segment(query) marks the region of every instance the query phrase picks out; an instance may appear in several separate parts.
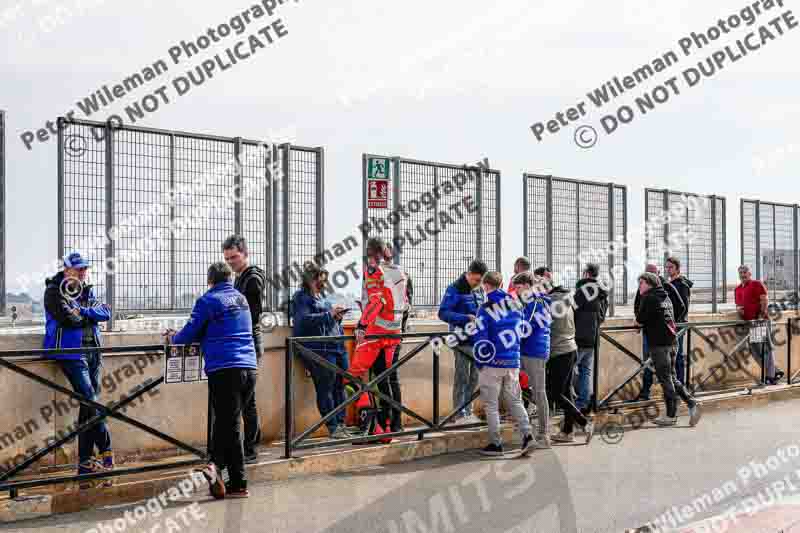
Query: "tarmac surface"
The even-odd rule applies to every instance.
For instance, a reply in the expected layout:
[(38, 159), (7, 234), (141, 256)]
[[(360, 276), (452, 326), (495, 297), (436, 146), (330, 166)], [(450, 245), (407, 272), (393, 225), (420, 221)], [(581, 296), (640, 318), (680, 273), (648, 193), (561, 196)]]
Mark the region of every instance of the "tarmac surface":
[[(677, 428), (659, 428), (649, 424), (639, 430), (626, 432), (618, 444), (610, 444), (598, 435), (587, 447), (580, 437), (574, 445), (560, 445), (534, 452), (529, 459), (487, 459), (473, 451), (405, 463), (275, 483), (251, 485), (250, 499), (213, 501), (204, 485), (185, 502), (171, 503), (168, 508), (149, 502), (2, 525), (1, 530), (42, 533), (171, 531), (256, 532), (381, 532), (391, 533), (488, 532), (622, 532), (639, 528), (664, 516), (663, 524), (677, 531), (800, 532), (800, 426), (797, 422), (797, 400), (738, 410), (709, 412), (696, 428), (688, 428), (688, 417), (681, 417)], [(509, 452), (517, 443), (506, 443)]]

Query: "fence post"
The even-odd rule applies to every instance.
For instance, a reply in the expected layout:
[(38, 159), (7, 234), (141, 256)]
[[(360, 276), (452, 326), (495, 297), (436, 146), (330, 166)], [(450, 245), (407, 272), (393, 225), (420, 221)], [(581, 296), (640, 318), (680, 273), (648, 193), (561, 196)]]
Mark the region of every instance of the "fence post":
[[(169, 218), (170, 229), (169, 234), (169, 248), (170, 258), (169, 262), (170, 274), (170, 307), (174, 310), (178, 308), (177, 301), (176, 246), (175, 239), (175, 201), (170, 201)], [(176, 185), (175, 180), (175, 134), (169, 134), (169, 188), (170, 192), (175, 192)]]
[[(664, 217), (663, 234), (663, 253), (662, 266), (666, 264), (666, 260), (669, 256), (670, 251), (669, 246), (669, 225), (668, 221), (669, 205), (669, 189), (665, 189), (662, 191), (663, 197), (662, 210), (663, 208), (662, 216)], [(688, 224), (688, 217), (687, 219), (687, 226)]]
[(800, 273), (798, 270), (798, 257), (799, 253), (798, 248), (798, 205), (794, 203), (793, 208), (793, 275), (793, 285), (794, 293), (793, 297), (794, 303), (794, 308), (798, 310), (798, 293), (800, 289), (798, 286)]
[(546, 179), (546, 200), (545, 204), (546, 216), (546, 266), (552, 269), (554, 268), (552, 263), (553, 259), (552, 247), (553, 245), (553, 229), (552, 218), (553, 214), (552, 201), (552, 180), (553, 176), (549, 175)]
[(5, 199), (6, 193), (6, 180), (5, 163), (6, 155), (5, 132), (5, 114), (3, 110), (0, 110), (0, 316), (6, 313), (6, 246), (6, 222), (5, 217), (6, 203)]
[(243, 171), (241, 161), (242, 140), (241, 137), (235, 137), (233, 143), (234, 166), (235, 170), (234, 175), (234, 233), (238, 235), (242, 235), (242, 175)]
[(64, 180), (64, 139), (65, 119), (60, 116), (57, 121), (57, 128), (58, 132), (57, 143), (57, 172), (58, 202), (57, 206), (58, 228), (58, 251), (56, 257), (61, 258), (64, 253), (64, 191), (65, 187)]
[[(400, 213), (400, 205), (402, 200), (401, 195), (399, 170), (400, 168), (399, 160), (395, 159), (391, 164), (392, 172), (392, 179), (393, 189), (392, 193), (393, 201), (393, 209), (395, 213)], [(399, 222), (393, 226), (393, 236), (395, 240), (394, 242), (399, 242), (400, 234), (400, 223)], [(395, 260), (397, 264), (401, 264), (400, 256), (403, 254), (400, 250), (395, 250)]]
[(293, 345), (291, 340), (287, 338), (285, 342), (286, 357), (285, 362), (285, 435), (285, 451), (284, 458), (288, 459), (292, 459), (293, 417)]
[(289, 228), (291, 217), (289, 198), (290, 173), (291, 169), (291, 144), (287, 143), (283, 145), (284, 153), (283, 157), (282, 194), (283, 207), (282, 211), (283, 215), (282, 228), (282, 263), (286, 271), (286, 278), (287, 282), (284, 288), (284, 301), (286, 302), (287, 322), (289, 324), (289, 314), (288, 310), (291, 291), (288, 281), (290, 272), (292, 271), (289, 262)]
[[(265, 260), (264, 264), (268, 276), (276, 276), (275, 279), (279, 279), (279, 275), (276, 274), (276, 264), (274, 260), (273, 248), (274, 244), (273, 235), (275, 224), (273, 218), (273, 201), (274, 189), (276, 181), (276, 172), (277, 148), (272, 142), (268, 142), (265, 146), (265, 174), (266, 180), (265, 193), (265, 225), (264, 229), (265, 241)], [(273, 284), (269, 284), (265, 289), (266, 309), (272, 311), (276, 311), (275, 302), (275, 288)]]
[(718, 297), (717, 293), (718, 289), (719, 274), (717, 266), (717, 247), (719, 236), (719, 228), (717, 228), (716, 211), (716, 195), (710, 195), (711, 211), (711, 223), (712, 245), (711, 255), (712, 263), (712, 313), (716, 314), (718, 310)]
[(576, 238), (576, 248), (575, 252), (576, 256), (575, 260), (576, 262), (576, 282), (581, 276), (581, 269), (582, 267), (580, 263), (581, 244), (580, 231), (581, 226), (580, 221), (580, 193), (581, 183), (576, 181), (575, 186), (575, 203), (576, 211), (575, 216), (576, 226), (576, 230), (575, 234)]
[(597, 402), (599, 386), (599, 360), (600, 332), (599, 328), (595, 340), (595, 347), (593, 357), (594, 357), (593, 366), (593, 391), (591, 397), (591, 409), (593, 413), (597, 412)]
[(609, 252), (608, 256), (609, 272), (609, 278), (612, 283), (609, 302), (609, 310), (611, 318), (615, 316), (615, 308), (617, 288), (617, 281), (614, 275), (614, 256), (615, 250), (613, 245), (615, 237), (614, 234), (615, 227), (614, 226), (615, 219), (614, 212), (615, 207), (614, 202), (614, 187), (613, 183), (608, 183), (608, 232)]
[[(110, 235), (115, 223), (114, 217), (115, 197), (114, 162), (114, 129), (110, 120), (105, 125), (106, 134), (105, 137), (106, 162), (105, 167), (105, 193), (106, 198), (105, 213), (105, 226), (106, 234)], [(117, 310), (115, 293), (113, 269), (108, 268), (110, 261), (114, 261), (115, 247), (114, 239), (107, 239), (105, 252), (107, 272), (105, 277), (106, 289), (106, 302), (111, 306), (112, 310), (111, 317), (108, 323), (108, 329), (113, 330)]]
[[(440, 297), (439, 288), (439, 276), (440, 272), (439, 265), (439, 216), (439, 205), (438, 194), (434, 201), (434, 212), (435, 226), (436, 230), (433, 236), (434, 242), (434, 255), (433, 260), (434, 264), (433, 271), (433, 278), (434, 286), (433, 290), (434, 300), (435, 301)], [(433, 165), (434, 177), (434, 190), (438, 190), (439, 185), (438, 172), (438, 167)], [(480, 213), (480, 208), (478, 210)]]
[(497, 270), (502, 272), (502, 224), (501, 215), (502, 211), (501, 206), (501, 175), (498, 170), (495, 177), (495, 206), (497, 234), (495, 238), (495, 251), (497, 263)]
[(755, 200), (755, 214), (754, 218), (755, 224), (755, 273), (756, 279), (761, 280), (761, 253), (760, 230), (760, 200)]
[(324, 224), (324, 208), (325, 204), (324, 197), (325, 193), (324, 186), (324, 179), (325, 157), (323, 146), (317, 148), (316, 202), (316, 217), (315, 221), (316, 225), (316, 241), (317, 253), (324, 253), (325, 247)]
[(628, 227), (627, 206), (627, 187), (623, 186), (622, 205), (623, 229), (623, 265), (622, 269), (623, 279), (623, 305), (627, 305), (628, 301), (628, 296), (627, 289), (628, 285), (627, 270), (628, 249), (627, 232)]
[(787, 379), (787, 385), (791, 385), (792, 374), (791, 371), (792, 341), (793, 333), (793, 326), (792, 322), (793, 320), (790, 316), (787, 320), (787, 373), (786, 371)]
[(691, 373), (692, 359), (691, 355), (692, 345), (692, 327), (687, 325), (686, 340), (686, 352), (685, 356), (686, 364), (686, 385), (693, 393), (694, 389), (691, 385), (691, 379), (692, 371)]
[(522, 199), (523, 205), (523, 256), (530, 258), (529, 253), (529, 244), (528, 246), (529, 231), (528, 226), (529, 222), (528, 199), (528, 189), (529, 177), (525, 174), (523, 174), (523, 195)]
[[(482, 215), (484, 212), (484, 207), (482, 203), (482, 179), (483, 175), (482, 170), (479, 166), (476, 172), (476, 203), (478, 207), (476, 211), (476, 234), (477, 238), (476, 247), (476, 258), (483, 258), (482, 242), (483, 238), (482, 229)], [(499, 266), (497, 266), (497, 267), (499, 271)]]

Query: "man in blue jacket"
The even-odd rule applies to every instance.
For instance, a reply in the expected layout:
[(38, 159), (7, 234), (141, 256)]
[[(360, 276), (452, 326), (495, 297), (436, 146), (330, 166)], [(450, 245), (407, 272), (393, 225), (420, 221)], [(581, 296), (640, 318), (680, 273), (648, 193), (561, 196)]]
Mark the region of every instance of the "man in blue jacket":
[[(44, 306), (46, 323), (43, 349), (64, 348), (97, 348), (101, 346), (99, 323), (110, 320), (111, 314), (110, 307), (97, 301), (92, 285), (86, 284), (90, 263), (77, 252), (73, 252), (64, 258), (64, 269), (51, 278), (47, 279), (44, 297)], [(102, 353), (96, 352), (56, 354), (49, 357), (58, 362), (74, 391), (93, 401), (97, 401), (100, 390), (100, 372), (102, 365)], [(87, 474), (113, 469), (114, 463), (110, 433), (104, 420), (78, 435), (79, 460), (78, 475)], [(95, 408), (80, 404), (78, 424), (82, 424), (97, 414)], [(79, 487), (110, 486), (111, 480), (82, 482)], [(95, 447), (101, 459), (94, 457)]]
[(528, 325), (523, 328), (525, 335), (521, 335), (521, 367), (527, 373), (533, 392), (533, 400), (536, 407), (536, 414), (538, 418), (538, 428), (534, 447), (542, 449), (550, 448), (549, 432), (549, 405), (546, 392), (546, 365), (550, 350), (550, 325), (552, 321), (550, 312), (551, 300), (542, 286), (535, 283), (533, 275), (529, 272), (520, 272), (512, 280), (512, 284), (515, 288), (515, 293), (524, 307), (522, 311), (523, 319)]
[(523, 404), (519, 380), (520, 364), (520, 334), (525, 331), (522, 327), (523, 317), (507, 293), (502, 290), (502, 275), (498, 272), (489, 272), (482, 278), (487, 301), (481, 306), (476, 319), (477, 330), (474, 335), (474, 352), (479, 373), (480, 397), (486, 410), (489, 438), (489, 444), (480, 452), (484, 455), (495, 456), (503, 455), (503, 446), (500, 432), (499, 395), (504, 394), (511, 413), (518, 425), (522, 439), (521, 452), (524, 456), (532, 450), (533, 440), (529, 418)]
[[(439, 319), (448, 324), (451, 332), (456, 330), (463, 332), (467, 325), (475, 320), (480, 306), (483, 302), (483, 297), (480, 286), (482, 278), (488, 270), (486, 264), (479, 260), (473, 260), (469, 266), (468, 271), (462, 274), (459, 279), (448, 287), (440, 304), (438, 314)], [(471, 336), (461, 334), (459, 344), (454, 348), (455, 366), (453, 385), (453, 409), (458, 408), (470, 399), (478, 383), (478, 372), (474, 362), (473, 350), (474, 340)], [(454, 423), (480, 423), (479, 419), (472, 414), (472, 406), (470, 402), (454, 417)]]
[[(226, 497), (245, 498), (249, 496), (244, 465), (244, 454), (240, 422), (242, 411), (254, 395), (258, 372), (254, 345), (250, 310), (246, 297), (235, 288), (232, 282), (232, 270), (223, 262), (216, 262), (209, 267), (207, 278), (209, 290), (196, 301), (189, 320), (178, 334), (168, 330), (165, 334), (168, 343), (181, 344), (200, 343), (203, 355), (213, 409), (215, 414), (213, 432), (212, 461), (202, 472), (209, 482), (211, 493), (218, 500)], [(230, 479), (227, 487), (223, 482), (218, 465), (227, 465)]]

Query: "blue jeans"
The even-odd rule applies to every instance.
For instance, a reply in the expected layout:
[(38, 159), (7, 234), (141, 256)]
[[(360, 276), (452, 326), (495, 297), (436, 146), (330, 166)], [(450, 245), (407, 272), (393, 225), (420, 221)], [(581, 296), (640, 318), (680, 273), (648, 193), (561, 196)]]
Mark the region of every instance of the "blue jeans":
[[(456, 352), (459, 351), (470, 355), (474, 355), (474, 346), (460, 345), (454, 348), (454, 355), (455, 359), (454, 364), (453, 399), (453, 409), (456, 409), (471, 398), (478, 384), (479, 372), (473, 360)], [(468, 403), (460, 412), (457, 416), (460, 417), (472, 416), (472, 403)]]
[[(686, 330), (682, 330), (679, 334), (676, 340), (676, 348), (675, 371), (678, 381), (682, 384), (686, 385), (686, 363), (683, 344), (683, 338)], [(654, 372), (648, 368), (644, 371), (642, 388), (639, 396), (643, 399), (649, 399), (650, 395), (650, 390), (653, 384), (654, 378)], [(648, 352), (648, 346), (646, 338), (643, 333), (643, 353), (646, 358)]]
[[(315, 388), (318, 409), (322, 418), (346, 401), (342, 376), (330, 370), (315, 362), (306, 361), (306, 365), (310, 372)], [(349, 363), (347, 353), (327, 356), (327, 360), (345, 371), (349, 368)], [(346, 410), (343, 410), (325, 424), (331, 435), (339, 425), (344, 424)]]
[(588, 409), (593, 389), (594, 348), (579, 348), (577, 353), (576, 370), (573, 380), (577, 398), (576, 398), (575, 406), (582, 410)]
[[(98, 353), (89, 353), (80, 360), (66, 360), (60, 361), (61, 369), (71, 385), (74, 391), (91, 400), (97, 402), (100, 391), (100, 384), (99, 377), (102, 366), (102, 355)], [(111, 438), (105, 420), (104, 420), (78, 435), (79, 463), (87, 461), (93, 456), (95, 447), (101, 453), (111, 450)], [(78, 425), (82, 424), (97, 415), (97, 409), (81, 404), (79, 412)]]

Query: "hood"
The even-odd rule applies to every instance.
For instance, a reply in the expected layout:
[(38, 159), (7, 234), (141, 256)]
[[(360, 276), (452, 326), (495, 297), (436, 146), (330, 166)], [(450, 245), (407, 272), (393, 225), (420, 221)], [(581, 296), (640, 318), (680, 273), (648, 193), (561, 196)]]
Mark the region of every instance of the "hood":
[(592, 284), (596, 285), (600, 297), (607, 297), (609, 293), (609, 289), (603, 282), (596, 279), (590, 278), (585, 278), (587, 279), (582, 279), (577, 282), (576, 287), (578, 290), (585, 285)]
[(663, 286), (658, 287), (654, 288), (649, 291), (645, 295), (645, 297), (655, 297), (661, 302), (668, 299), (667, 293)]
[(692, 289), (694, 282), (682, 275), (675, 279), (673, 283), (677, 282), (682, 283), (688, 287)]
[(494, 304), (503, 301), (503, 300), (511, 298), (509, 294), (502, 289), (498, 288), (497, 290), (493, 291), (487, 295), (487, 300), (484, 305)]
[(466, 278), (466, 273), (462, 273), (462, 274), (454, 284), (454, 286), (459, 293), (469, 293), (473, 291), (478, 289), (477, 288), (473, 289), (469, 284)]
[(245, 279), (252, 277), (259, 277), (263, 286), (266, 281), (266, 275), (264, 270), (257, 266), (251, 265), (244, 270), (238, 277)]

